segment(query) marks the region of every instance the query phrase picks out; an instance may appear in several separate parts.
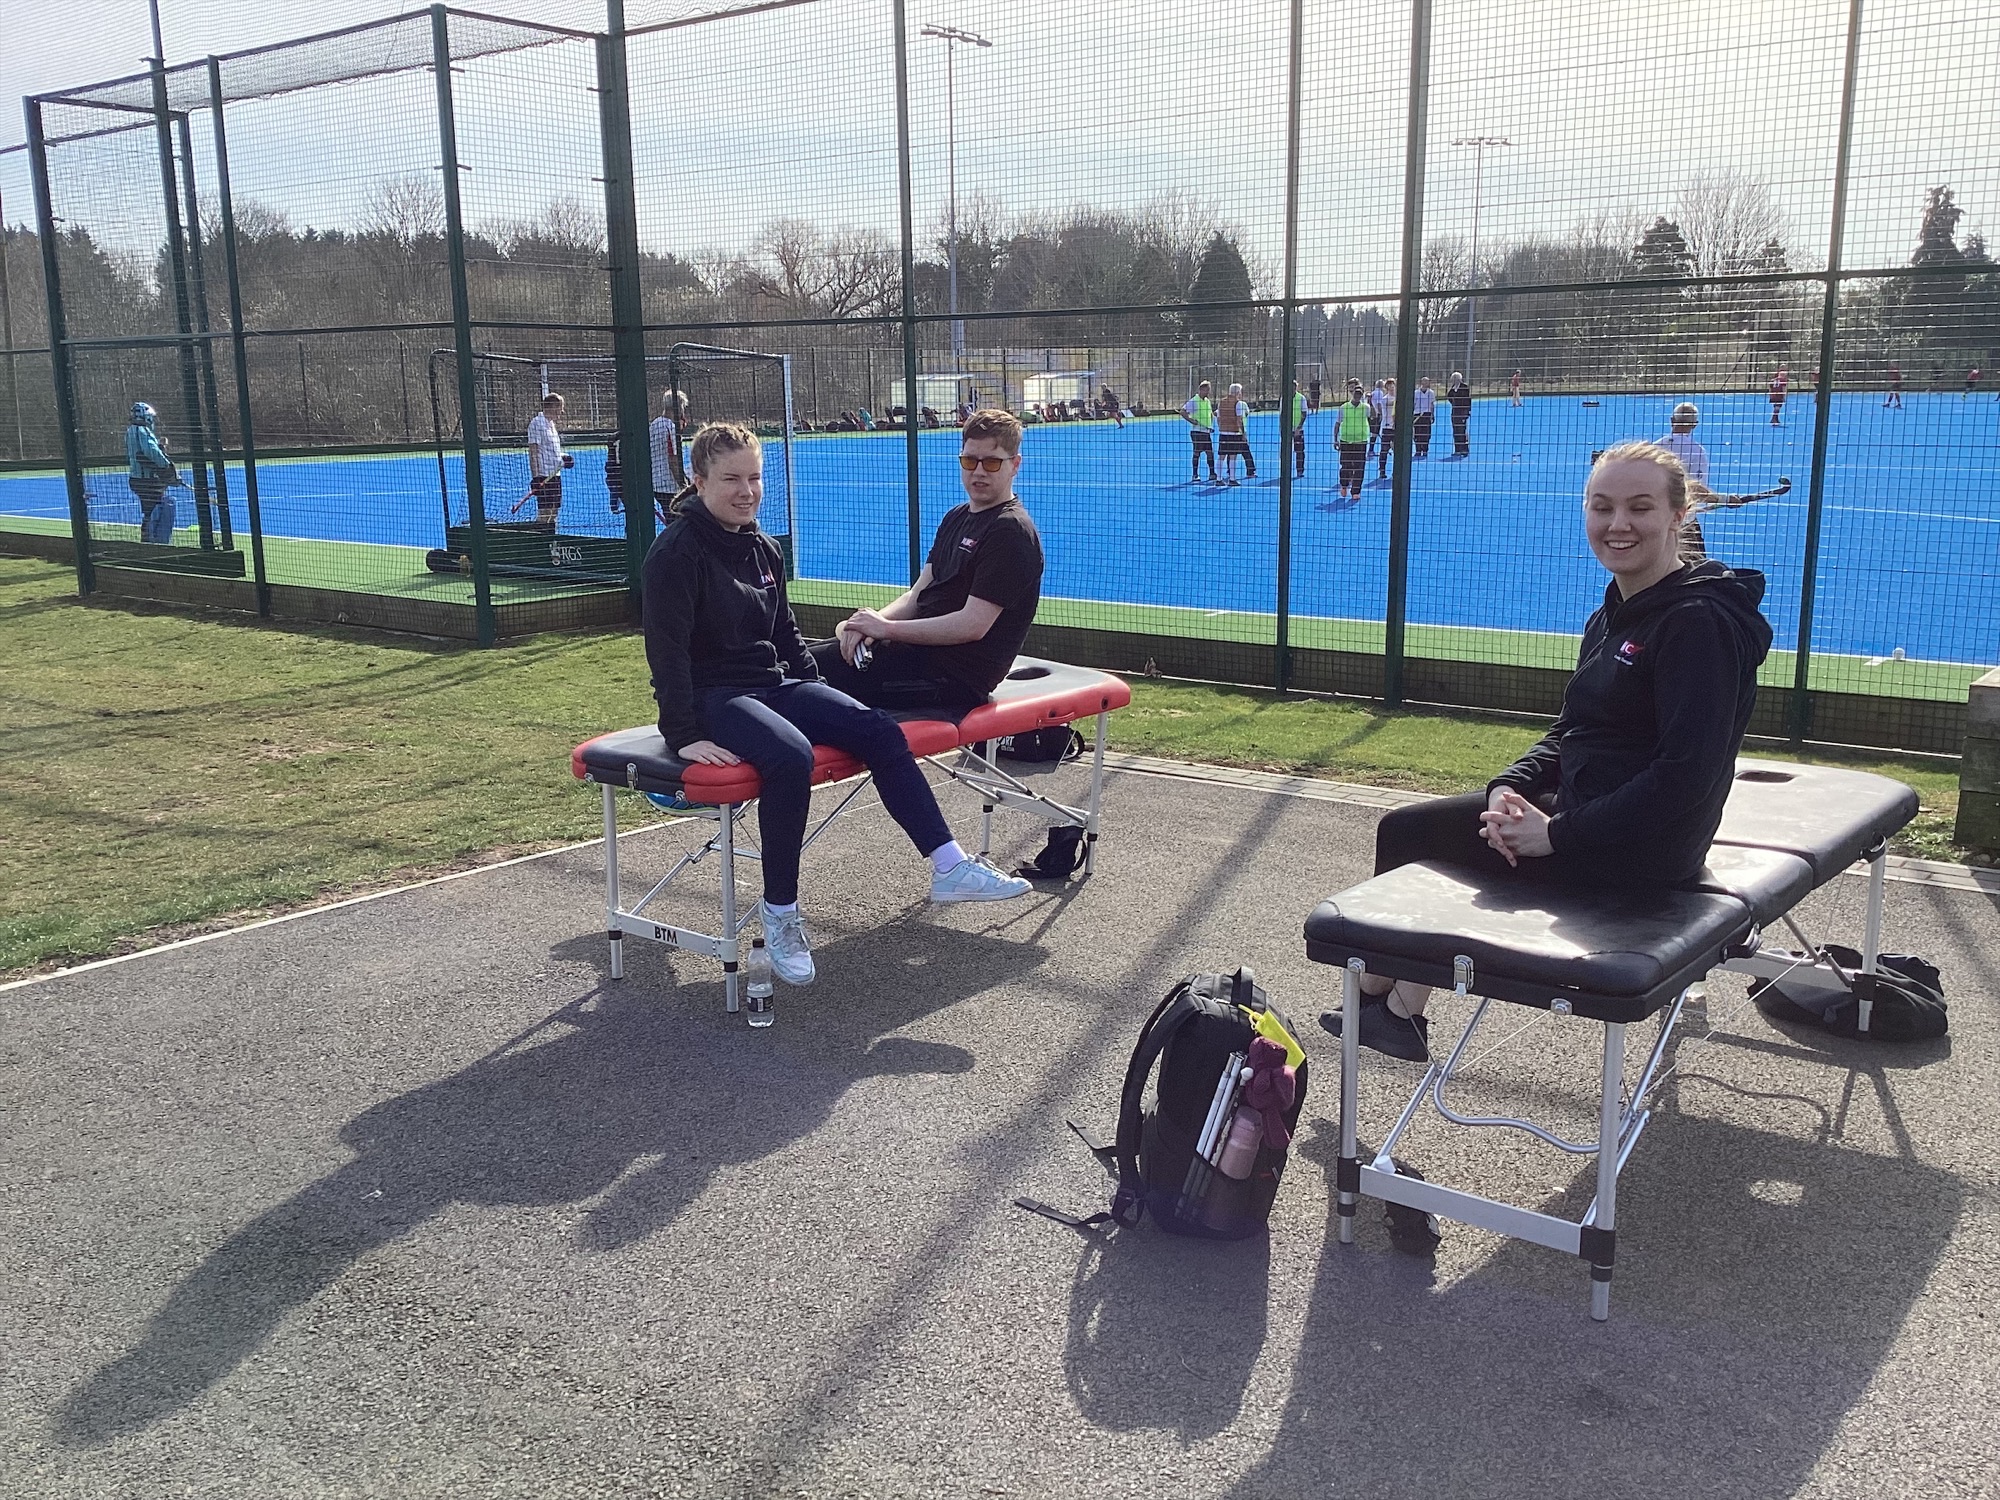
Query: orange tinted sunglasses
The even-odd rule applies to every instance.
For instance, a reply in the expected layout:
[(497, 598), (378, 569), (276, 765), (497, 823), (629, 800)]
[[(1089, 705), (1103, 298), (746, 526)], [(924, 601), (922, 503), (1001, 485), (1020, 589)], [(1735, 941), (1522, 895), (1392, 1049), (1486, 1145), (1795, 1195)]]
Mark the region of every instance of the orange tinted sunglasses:
[(961, 468), (968, 473), (981, 469), (990, 474), (998, 474), (1008, 461), (1005, 457), (982, 457), (960, 454), (959, 461)]

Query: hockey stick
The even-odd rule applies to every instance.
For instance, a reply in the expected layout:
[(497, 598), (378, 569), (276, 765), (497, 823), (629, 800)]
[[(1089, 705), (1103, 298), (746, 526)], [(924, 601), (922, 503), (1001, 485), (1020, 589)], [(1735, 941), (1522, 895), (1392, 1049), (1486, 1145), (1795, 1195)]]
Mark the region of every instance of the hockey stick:
[(1793, 484), (1789, 477), (1781, 476), (1778, 484), (1772, 488), (1758, 492), (1738, 494), (1724, 494), (1712, 492), (1700, 502), (1706, 509), (1736, 508), (1761, 500), (1778, 497), (1789, 493)]

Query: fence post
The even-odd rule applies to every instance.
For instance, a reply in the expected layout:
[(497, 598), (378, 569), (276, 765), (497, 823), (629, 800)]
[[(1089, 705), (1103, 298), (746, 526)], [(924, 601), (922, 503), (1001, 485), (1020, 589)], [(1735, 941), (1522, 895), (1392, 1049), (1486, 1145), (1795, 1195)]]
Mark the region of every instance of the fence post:
[(53, 210), (40, 99), (31, 97), (23, 101), (32, 181), (43, 267), (53, 385), (68, 494), (79, 595), (87, 595), (95, 590), (88, 507), (67, 340), (66, 320), (61, 289), (56, 221)]
[(223, 440), (213, 350), (212, 325), (208, 307), (191, 129), (188, 112), (177, 114), (189, 261), (192, 281), (193, 325), (200, 338), (197, 360), (200, 374), (206, 433), (212, 435), (214, 458), (214, 493), (223, 549), (233, 551), (234, 543), (226, 477), (226, 454)]
[(430, 6), (438, 118), (442, 185), (446, 219), (447, 260), (453, 318), (465, 491), (467, 497), (475, 612), (475, 640), (480, 647), (492, 646), (497, 634), (488, 565), (476, 380), (456, 135), (448, 9), (441, 3)]
[(915, 276), (912, 192), (912, 148), (909, 113), (907, 26), (907, 0), (894, 0), (895, 73), (897, 94), (898, 159), (901, 250), (901, 323), (904, 362), (908, 557), (909, 578), (914, 584), (922, 568), (918, 411), (920, 407), (915, 315)]
[(1385, 613), (1383, 700), (1394, 707), (1403, 703), (1414, 431), (1414, 393), (1418, 355), (1418, 296), (1420, 292), (1427, 140), (1427, 114), (1431, 27), (1431, 0), (1413, 0), (1403, 213), (1401, 282), (1398, 314), (1396, 423)]
[(1297, 247), (1302, 79), (1302, 0), (1291, 0), (1289, 16), (1286, 173), (1281, 324), (1281, 376), (1279, 383), (1278, 511), (1275, 608), (1274, 687), (1281, 696), (1287, 693), (1291, 677), (1289, 625), (1293, 481), (1292, 438), (1294, 427), (1295, 347), (1295, 300), (1297, 292)]
[(1843, 73), (1841, 110), (1831, 212), (1825, 288), (1822, 309), (1819, 357), (1820, 377), (1815, 394), (1815, 427), (1811, 463), (1792, 697), (1788, 719), (1788, 736), (1795, 745), (1804, 741), (1811, 730), (1812, 702), (1809, 684), (1811, 644), (1823, 510), (1825, 473), (1832, 408), (1832, 394), (1846, 204), (1856, 95), (1862, 0), (1850, 0)]
[(628, 579), (634, 611), (639, 610), (643, 563), (655, 534), (644, 319), (630, 118), (628, 56), (623, 0), (609, 0), (608, 15), (611, 31), (596, 42), (617, 416), (624, 481)]
[(208, 58), (210, 96), (234, 370), (238, 399), (239, 429), (255, 591), (259, 616), (270, 617), (271, 599), (264, 552), (246, 341), (244, 333), (237, 239), (228, 161), (223, 92), (218, 58)]
[(216, 542), (208, 481), (206, 446), (203, 436), (198, 365), (193, 346), (186, 252), (179, 207), (172, 132), (164, 63), (155, 57), (150, 64), (163, 203), (177, 329), (180, 335), (178, 350), (182, 382), (183, 412), (189, 435), (189, 461), (192, 474), (200, 545), (203, 550), (214, 550)]
[(7, 248), (4, 227), (7, 223), (4, 200), (4, 193), (0, 193), (0, 349), (4, 349), (6, 358), (7, 403), (11, 411), (14, 443), (12, 457), (26, 459), (24, 424), (18, 382), (11, 303), (10, 273), (9, 268), (11, 256)]

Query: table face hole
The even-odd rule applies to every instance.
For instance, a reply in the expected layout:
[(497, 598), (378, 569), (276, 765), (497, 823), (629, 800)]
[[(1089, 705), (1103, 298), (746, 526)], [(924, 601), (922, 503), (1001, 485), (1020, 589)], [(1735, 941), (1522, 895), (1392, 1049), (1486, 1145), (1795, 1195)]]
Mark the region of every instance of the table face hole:
[(1033, 680), (1046, 677), (1051, 675), (1050, 669), (1044, 666), (1031, 666), (1017, 669), (1008, 673), (1006, 681), (1022, 681)]
[(1772, 784), (1784, 784), (1796, 779), (1795, 774), (1771, 770), (1739, 770), (1734, 779), (1741, 782)]

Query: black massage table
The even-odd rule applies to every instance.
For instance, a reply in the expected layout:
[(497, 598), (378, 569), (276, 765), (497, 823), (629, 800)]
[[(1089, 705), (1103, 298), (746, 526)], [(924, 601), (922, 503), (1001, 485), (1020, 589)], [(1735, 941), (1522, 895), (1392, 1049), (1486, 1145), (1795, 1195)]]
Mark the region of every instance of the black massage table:
[[(1863, 1031), (1880, 939), (1886, 839), (1914, 818), (1919, 806), (1913, 790), (1887, 778), (1842, 769), (1743, 759), (1699, 888), (1661, 893), (1514, 883), (1482, 887), (1482, 873), (1442, 863), (1420, 862), (1377, 876), (1321, 903), (1304, 924), (1310, 959), (1342, 968), (1342, 1060), (1336, 1193), (1340, 1241), (1352, 1243), (1357, 1202), (1362, 1195), (1464, 1222), (1579, 1256), (1591, 1264), (1591, 1316), (1608, 1318), (1619, 1174), (1651, 1115), (1645, 1105), (1691, 990), (1718, 967), (1798, 986), (1856, 990)], [(1597, 1136), (1572, 1142), (1528, 1120), (1467, 1115), (1451, 1106), (1446, 1093), (1472, 1039), (1494, 1002), (1535, 1007), (1604, 1024)], [(1596, 1198), (1577, 1222), (1397, 1173), (1391, 1153), (1427, 1100), (1452, 1124), (1518, 1128), (1563, 1151), (1596, 1157)], [(1359, 979), (1365, 973), (1421, 983), (1478, 999), (1465, 1031), (1441, 1062), (1435, 1057), (1396, 1124), (1370, 1161), (1359, 1156), (1357, 1123)], [(1869, 861), (1868, 900), (1860, 976), (1843, 972), (1800, 932), (1788, 915), (1800, 900), (1862, 859)], [(1624, 1086), (1625, 1028), (1658, 1017), (1657, 1038), (1629, 1096)], [(1803, 953), (1767, 945), (1760, 934), (1781, 922), (1801, 941)]]

